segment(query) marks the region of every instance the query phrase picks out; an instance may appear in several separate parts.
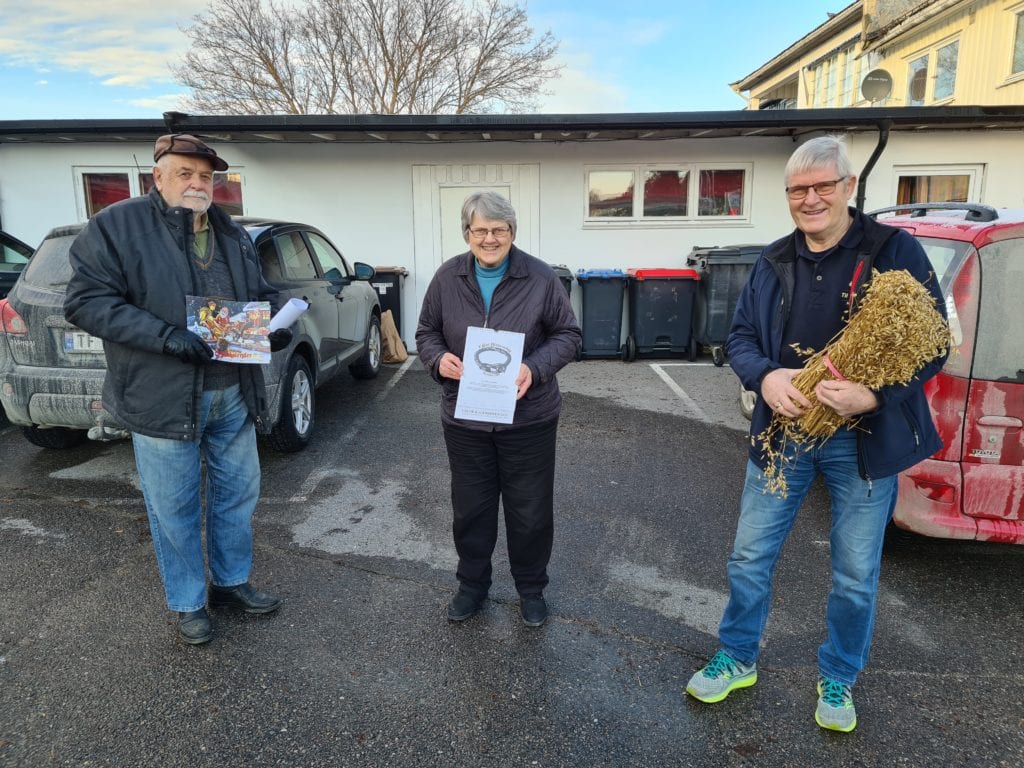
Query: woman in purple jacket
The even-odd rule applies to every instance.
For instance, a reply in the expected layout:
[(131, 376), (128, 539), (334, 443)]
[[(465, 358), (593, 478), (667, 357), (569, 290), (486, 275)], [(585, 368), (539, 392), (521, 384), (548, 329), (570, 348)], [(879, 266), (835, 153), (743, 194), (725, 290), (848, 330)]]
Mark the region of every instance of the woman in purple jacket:
[[(511, 203), (493, 191), (470, 194), (462, 208), (462, 229), (469, 251), (445, 262), (434, 276), (424, 298), (416, 335), (417, 350), (422, 364), (442, 386), (442, 424), (452, 477), (453, 531), (459, 562), (456, 574), (461, 586), (447, 608), (449, 621), (464, 621), (479, 611), (491, 585), (491, 558), (497, 537), (499, 499), (504, 510), (510, 569), (519, 594), (522, 619), (528, 626), (539, 627), (547, 620), (548, 610), (543, 596), (553, 539), (553, 498), (556, 435), (561, 399), (555, 373), (576, 357), (582, 337), (567, 294), (551, 267), (515, 247), (516, 215)], [(524, 333), (523, 358), (515, 382), (517, 389), (513, 423), (505, 424), (459, 419), (454, 416), (468, 327), (476, 327)]]

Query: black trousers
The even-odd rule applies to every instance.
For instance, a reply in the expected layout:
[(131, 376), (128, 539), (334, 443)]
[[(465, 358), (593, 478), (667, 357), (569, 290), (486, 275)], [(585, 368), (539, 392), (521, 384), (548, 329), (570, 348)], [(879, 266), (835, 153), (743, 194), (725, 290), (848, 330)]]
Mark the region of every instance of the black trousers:
[(503, 430), (485, 431), (447, 424), (443, 426), (452, 479), (453, 533), (459, 560), (457, 576), (463, 589), (481, 596), (486, 594), (491, 584), (491, 559), (497, 538), (499, 499), (503, 507), (511, 572), (520, 596), (540, 595), (548, 582), (547, 569), (553, 542), (553, 493), (557, 418), (540, 424)]

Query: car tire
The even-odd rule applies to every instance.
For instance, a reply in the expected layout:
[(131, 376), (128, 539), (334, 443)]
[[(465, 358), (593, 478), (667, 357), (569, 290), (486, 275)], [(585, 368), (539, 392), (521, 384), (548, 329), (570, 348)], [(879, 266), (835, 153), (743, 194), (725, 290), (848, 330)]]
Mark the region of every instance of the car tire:
[(753, 391), (747, 390), (741, 384), (739, 387), (739, 405), (741, 413), (747, 420), (751, 420), (756, 403), (757, 397), (757, 393)]
[(306, 360), (300, 355), (293, 355), (289, 361), (281, 386), (280, 409), (280, 416), (276, 424), (267, 436), (267, 441), (272, 448), (280, 452), (288, 453), (300, 451), (308, 445), (312, 437), (315, 421), (315, 383)]
[(23, 436), (31, 443), (39, 447), (50, 449), (67, 449), (83, 443), (87, 437), (88, 431), (61, 427), (43, 428), (33, 426), (22, 427)]
[(349, 370), (354, 377), (360, 379), (371, 379), (376, 377), (380, 371), (382, 359), (382, 348), (380, 320), (376, 314), (372, 314), (369, 320), (364, 352), (358, 361), (349, 366)]

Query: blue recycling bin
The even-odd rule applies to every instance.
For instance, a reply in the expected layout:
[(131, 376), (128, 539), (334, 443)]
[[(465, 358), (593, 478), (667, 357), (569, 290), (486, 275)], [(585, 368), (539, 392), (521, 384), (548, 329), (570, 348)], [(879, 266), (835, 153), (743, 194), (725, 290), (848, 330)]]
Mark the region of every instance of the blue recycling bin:
[(581, 358), (615, 358), (621, 355), (622, 314), (626, 281), (626, 274), (620, 270), (596, 269), (579, 269), (576, 278), (581, 290), (582, 339)]

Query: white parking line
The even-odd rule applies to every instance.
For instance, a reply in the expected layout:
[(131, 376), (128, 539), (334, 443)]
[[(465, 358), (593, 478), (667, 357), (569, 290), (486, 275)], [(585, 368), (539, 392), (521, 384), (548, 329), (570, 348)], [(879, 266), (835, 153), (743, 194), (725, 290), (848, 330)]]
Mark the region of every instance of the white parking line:
[[(417, 358), (410, 355), (398, 371), (388, 382), (383, 389), (374, 399), (375, 404), (383, 401), (390, 393), (393, 388), (400, 380), (404, 374)], [(364, 410), (363, 414), (354, 420), (347, 431), (341, 437), (341, 442), (346, 443), (352, 440), (357, 432), (361, 430), (365, 425), (369, 418), (369, 414), (368, 410)]]
[(704, 363), (649, 363), (650, 367), (669, 387), (697, 417), (704, 421), (709, 421), (708, 417), (692, 398), (665, 372), (664, 368), (669, 366), (690, 365), (709, 365)]
[[(310, 472), (303, 481), (297, 492), (288, 498), (276, 497), (263, 497), (260, 501), (264, 504), (289, 504), (306, 502), (310, 495), (323, 480), (335, 474), (336, 469), (317, 469)], [(374, 399), (374, 403), (378, 404), (386, 398), (411, 366), (417, 358), (411, 354), (396, 373), (391, 378)], [(352, 422), (347, 430), (340, 437), (340, 443), (345, 444), (351, 442), (355, 436), (365, 425), (370, 417), (367, 409)]]

